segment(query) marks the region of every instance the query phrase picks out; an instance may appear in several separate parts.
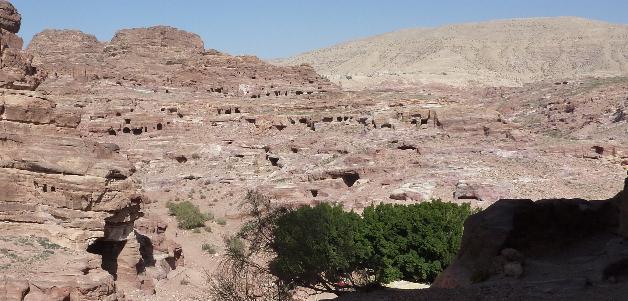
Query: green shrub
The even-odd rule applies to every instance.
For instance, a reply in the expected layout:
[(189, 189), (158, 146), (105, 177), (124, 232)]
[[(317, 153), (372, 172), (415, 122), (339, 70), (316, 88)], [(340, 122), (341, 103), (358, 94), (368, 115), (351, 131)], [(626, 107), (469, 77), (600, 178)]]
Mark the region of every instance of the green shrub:
[(214, 245), (209, 243), (203, 243), (201, 247), (203, 251), (207, 252), (207, 253), (212, 255), (217, 253), (217, 251)]
[(463, 223), (472, 212), (469, 204), (459, 205), (435, 200), (435, 201), (409, 205), (399, 205), (383, 204), (366, 208), (363, 213), (368, 241), (370, 241), (374, 250), (373, 256), (369, 260), (369, 266), (374, 269), (377, 282), (385, 283), (397, 280), (405, 280), (417, 282), (432, 282), (440, 272), (451, 263), (459, 248), (463, 231)]
[(178, 222), (178, 227), (182, 229), (193, 229), (198, 228), (204, 226), (205, 221), (209, 220), (209, 216), (206, 214), (200, 212), (199, 208), (195, 205), (188, 201), (185, 201), (180, 203), (176, 203), (168, 202), (166, 206), (169, 210), (169, 214), (175, 216)]
[(230, 237), (225, 240), (225, 241), (227, 253), (228, 254), (233, 257), (237, 258), (241, 258), (245, 256), (246, 250), (246, 246), (243, 240), (237, 237)]
[(218, 218), (217, 217), (216, 222), (218, 225), (225, 226), (227, 222), (226, 219), (222, 218)]
[(371, 245), (365, 238), (365, 229), (363, 221), (358, 214), (351, 212), (345, 212), (340, 205), (321, 204), (314, 207), (303, 207), (280, 216), (275, 222), (274, 239), (272, 247), (277, 256), (270, 264), (271, 272), (281, 280), (285, 282), (301, 286), (309, 287), (319, 284), (332, 287), (355, 271), (363, 269), (365, 263), (372, 253)]
[(273, 240), (270, 246), (276, 256), (270, 263), (270, 272), (285, 283), (317, 289), (321, 291), (344, 291), (347, 286), (357, 288), (375, 284), (383, 284), (398, 280), (404, 280), (420, 282), (432, 282), (439, 273), (450, 264), (459, 248), (463, 230), (463, 222), (472, 212), (468, 204), (460, 205), (435, 201), (409, 205), (398, 205), (384, 204), (367, 207), (361, 216), (353, 212), (346, 212), (338, 205), (320, 204), (314, 207), (304, 207), (281, 214), (274, 221)]

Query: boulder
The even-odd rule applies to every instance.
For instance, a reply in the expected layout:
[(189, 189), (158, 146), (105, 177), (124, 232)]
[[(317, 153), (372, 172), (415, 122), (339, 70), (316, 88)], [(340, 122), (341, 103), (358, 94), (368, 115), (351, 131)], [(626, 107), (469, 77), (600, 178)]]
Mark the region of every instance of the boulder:
[[(533, 271), (547, 277), (547, 273), (561, 273), (552, 268), (556, 263), (551, 260), (562, 262), (564, 256), (574, 256), (580, 251), (586, 258), (588, 249), (577, 249), (578, 242), (600, 239), (607, 239), (615, 233), (628, 237), (627, 225), (628, 215), (628, 179), (627, 177), (624, 190), (611, 199), (589, 201), (581, 199), (547, 199), (534, 202), (530, 200), (499, 200), (484, 210), (471, 216), (466, 220), (460, 250), (451, 265), (437, 277), (433, 286), (444, 288), (465, 287), (477, 282), (487, 281), (501, 272), (506, 276), (518, 278), (523, 276), (523, 258), (536, 258), (536, 261), (551, 261), (539, 265), (546, 268), (537, 268)], [(625, 252), (614, 252), (610, 244), (601, 247), (609, 255), (595, 265), (575, 265), (574, 269), (582, 269), (579, 273), (590, 275), (602, 275), (607, 262), (612, 262), (623, 259)], [(492, 269), (495, 262), (503, 264), (503, 269)]]

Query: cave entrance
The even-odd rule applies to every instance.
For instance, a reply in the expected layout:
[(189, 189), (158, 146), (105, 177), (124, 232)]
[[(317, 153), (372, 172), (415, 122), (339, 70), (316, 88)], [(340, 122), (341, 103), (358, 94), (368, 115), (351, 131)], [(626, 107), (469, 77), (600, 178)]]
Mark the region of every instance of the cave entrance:
[(267, 156), (267, 158), (270, 162), (272, 166), (278, 167), (278, 163), (280, 158), (276, 156)]
[(96, 240), (96, 241), (87, 247), (87, 252), (101, 256), (101, 268), (106, 271), (114, 277), (114, 280), (117, 280), (118, 261), (118, 257), (120, 253), (123, 249), (127, 241), (111, 241), (105, 240), (101, 238)]
[(341, 175), (340, 177), (347, 186), (348, 187), (352, 187), (360, 178), (359, 174), (356, 172), (349, 172), (351, 173), (346, 173)]

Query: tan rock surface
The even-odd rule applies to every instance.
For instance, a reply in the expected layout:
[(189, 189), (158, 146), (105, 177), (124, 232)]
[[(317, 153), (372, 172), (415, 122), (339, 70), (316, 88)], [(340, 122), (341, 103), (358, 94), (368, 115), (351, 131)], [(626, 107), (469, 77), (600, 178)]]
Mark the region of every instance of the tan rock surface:
[(570, 17), (502, 20), (476, 23), (450, 25), (434, 28), (424, 28), (408, 29), (344, 43), (324, 49), (316, 50), (279, 61), (281, 64), (290, 65), (305, 63), (310, 64), (320, 73), (348, 88), (397, 87), (421, 84), (438, 83), (462, 86), (482, 84), (487, 85), (509, 86), (549, 79), (565, 79), (592, 76), (624, 76), (628, 74), (628, 61), (626, 57), (628, 38), (628, 26)]

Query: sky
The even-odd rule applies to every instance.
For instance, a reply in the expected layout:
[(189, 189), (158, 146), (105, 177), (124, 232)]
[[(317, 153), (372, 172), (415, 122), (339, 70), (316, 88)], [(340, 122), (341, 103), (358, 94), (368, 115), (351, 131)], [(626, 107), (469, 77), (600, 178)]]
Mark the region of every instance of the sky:
[(266, 59), (287, 57), (311, 50), (331, 46), (341, 42), (411, 27), (434, 27), (448, 24), (523, 17), (576, 16), (624, 24), (628, 24), (628, 0), (522, 0), (518, 1), (502, 0), (338, 0), (247, 0), (32, 0), (11, 0), (23, 16), (20, 34), (28, 44), (33, 35), (47, 28), (62, 29), (77, 29), (93, 34), (101, 41), (109, 41), (118, 29), (168, 25), (199, 34), (203, 39), (206, 47), (236, 55), (249, 54)]

